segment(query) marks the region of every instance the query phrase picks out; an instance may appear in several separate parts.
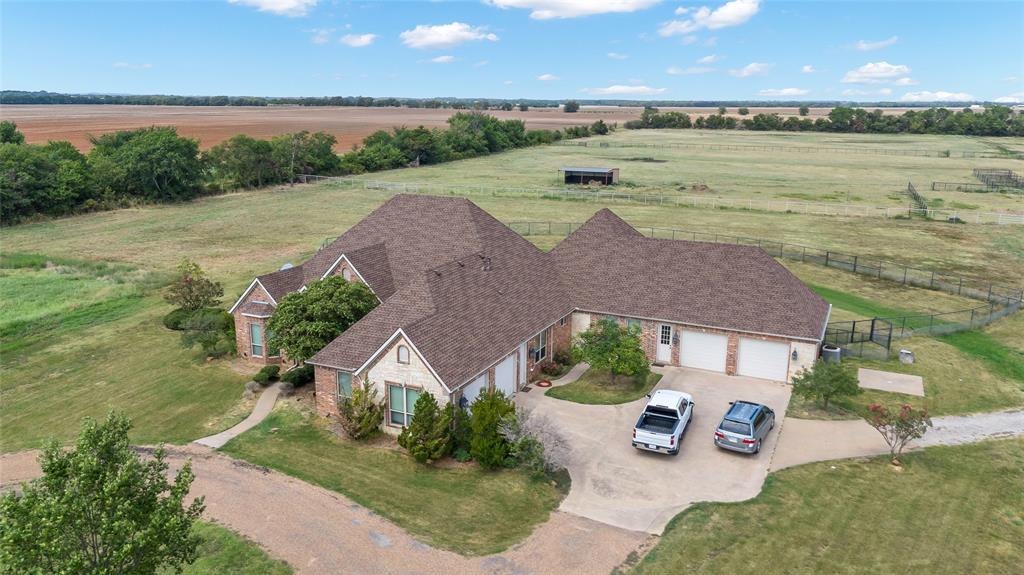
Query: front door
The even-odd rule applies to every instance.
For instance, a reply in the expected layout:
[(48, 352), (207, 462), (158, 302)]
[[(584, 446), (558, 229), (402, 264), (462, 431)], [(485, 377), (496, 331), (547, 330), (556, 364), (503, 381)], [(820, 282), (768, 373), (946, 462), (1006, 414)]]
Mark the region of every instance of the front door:
[(672, 353), (672, 326), (667, 324), (661, 324), (659, 330), (659, 336), (657, 350), (657, 362), (666, 364), (671, 363)]

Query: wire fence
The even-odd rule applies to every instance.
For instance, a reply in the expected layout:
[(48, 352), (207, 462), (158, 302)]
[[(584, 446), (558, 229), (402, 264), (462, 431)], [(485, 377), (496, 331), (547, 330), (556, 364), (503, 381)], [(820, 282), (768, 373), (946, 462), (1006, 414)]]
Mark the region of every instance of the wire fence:
[(765, 199), (718, 198), (684, 194), (632, 192), (620, 191), (608, 186), (578, 189), (566, 188), (534, 188), (477, 184), (469, 185), (447, 184), (428, 182), (393, 182), (344, 176), (298, 175), (297, 180), (301, 183), (328, 183), (353, 189), (381, 190), (393, 193), (503, 197), (524, 197), (572, 201), (619, 202), (692, 208), (777, 212), (824, 216), (883, 217), (893, 219), (917, 217), (933, 220), (985, 224), (1024, 225), (1024, 213), (997, 212), (911, 207), (887, 207), (864, 205)]
[(928, 205), (924, 198), (917, 192), (916, 187), (908, 180), (906, 192), (909, 197), (918, 210), (928, 210)]
[(828, 153), (897, 156), (932, 157), (941, 158), (981, 158), (1024, 159), (1024, 153), (1012, 152), (987, 152), (952, 150), (901, 149), (871, 148), (852, 146), (847, 147), (811, 146), (790, 146), (735, 144), (668, 143), (628, 142), (610, 142), (589, 140), (557, 141), (554, 145), (573, 147), (620, 148), (679, 149), (714, 151), (730, 151), (800, 153)]

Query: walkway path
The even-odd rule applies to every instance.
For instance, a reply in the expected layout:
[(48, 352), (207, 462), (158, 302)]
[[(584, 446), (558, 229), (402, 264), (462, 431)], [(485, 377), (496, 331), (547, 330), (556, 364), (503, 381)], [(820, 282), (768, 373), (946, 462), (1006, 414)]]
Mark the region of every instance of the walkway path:
[[(620, 529), (577, 516), (556, 511), (523, 542), (505, 552), (484, 557), (469, 558), (420, 543), (400, 527), (339, 494), (271, 470), (240, 461), (195, 444), (167, 449), (172, 472), (190, 458), (196, 478), (191, 494), (205, 496), (206, 516), (260, 543), (273, 557), (285, 560), (300, 574), (409, 574), (579, 574), (608, 573), (634, 551), (652, 541), (646, 534)], [(0, 490), (39, 475), (36, 451), (0, 455)]]
[(237, 436), (261, 423), (272, 410), (279, 396), (281, 382), (278, 381), (264, 390), (261, 394), (252, 412), (243, 421), (228, 429), (217, 434), (195, 440), (194, 443), (218, 449)]
[[(889, 449), (879, 433), (862, 420), (828, 421), (786, 418), (771, 465), (771, 471), (811, 462), (853, 457), (870, 456), (888, 453)], [(1024, 435), (1024, 410), (1013, 410), (961, 416), (943, 416), (933, 418), (933, 426), (921, 439), (910, 444), (910, 449), (935, 445), (954, 445), (1001, 437)]]

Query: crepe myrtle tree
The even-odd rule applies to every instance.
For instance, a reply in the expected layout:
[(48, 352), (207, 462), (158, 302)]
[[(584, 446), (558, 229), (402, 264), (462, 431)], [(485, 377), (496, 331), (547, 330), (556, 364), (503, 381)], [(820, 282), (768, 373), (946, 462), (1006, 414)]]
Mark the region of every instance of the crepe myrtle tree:
[(308, 359), (376, 307), (378, 300), (367, 286), (358, 282), (350, 282), (337, 275), (308, 284), (307, 290), (292, 292), (282, 298), (272, 316), (267, 323), (268, 332), (273, 333), (268, 342), (270, 348), (279, 349), (293, 361), (300, 362)]
[(148, 575), (176, 571), (196, 560), (199, 539), (191, 528), (204, 510), (203, 497), (185, 504), (194, 476), (189, 461), (168, 481), (168, 467), (162, 447), (157, 449), (144, 461), (129, 445), (128, 434), (131, 424), (127, 417), (111, 412), (103, 423), (86, 417), (76, 444), (66, 450), (54, 439), (46, 446), (39, 457), (43, 477), (22, 485), (21, 492), (11, 491), (0, 497), (0, 573), (68, 573), (97, 575), (116, 574)]
[(641, 334), (622, 326), (610, 319), (602, 319), (589, 329), (578, 336), (573, 355), (586, 362), (594, 369), (610, 371), (611, 383), (615, 384), (619, 375), (628, 375), (638, 379), (647, 376), (650, 370), (650, 366), (642, 345)]
[(893, 465), (901, 465), (900, 458), (907, 443), (924, 435), (928, 427), (932, 427), (932, 422), (925, 408), (918, 409), (909, 404), (902, 404), (898, 410), (879, 404), (871, 404), (868, 408), (865, 418), (869, 424), (880, 433), (890, 449), (890, 460)]
[(220, 303), (223, 292), (221, 284), (208, 278), (200, 266), (192, 260), (185, 258), (180, 261), (177, 267), (177, 275), (165, 292), (164, 297), (167, 302), (181, 309), (191, 312), (201, 309), (213, 307)]

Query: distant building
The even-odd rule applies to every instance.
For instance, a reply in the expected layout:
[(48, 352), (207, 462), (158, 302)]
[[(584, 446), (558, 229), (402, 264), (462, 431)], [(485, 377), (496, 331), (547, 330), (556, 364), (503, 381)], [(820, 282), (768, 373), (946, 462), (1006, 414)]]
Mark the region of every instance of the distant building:
[(618, 184), (619, 178), (619, 168), (572, 167), (563, 167), (558, 170), (563, 175), (565, 184), (589, 184), (594, 183), (606, 185)]

